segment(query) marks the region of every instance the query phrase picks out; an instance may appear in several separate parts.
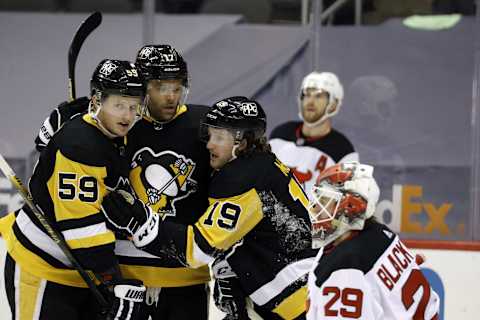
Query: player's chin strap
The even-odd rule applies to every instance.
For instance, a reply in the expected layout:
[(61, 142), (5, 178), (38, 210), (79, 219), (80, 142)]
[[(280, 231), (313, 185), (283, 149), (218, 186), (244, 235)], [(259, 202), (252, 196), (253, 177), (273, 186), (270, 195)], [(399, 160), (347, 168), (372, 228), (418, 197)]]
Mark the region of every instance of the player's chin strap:
[(96, 107), (93, 106), (94, 102), (91, 100), (88, 107), (88, 112), (91, 116), (96, 122), (98, 126), (106, 136), (113, 139), (119, 137), (119, 136), (113, 133), (104, 126), (98, 117), (98, 115), (102, 107), (101, 103), (99, 102), (98, 102)]
[(163, 125), (168, 123), (172, 121), (177, 117), (179, 113), (179, 109), (185, 104), (187, 96), (188, 96), (189, 89), (184, 87), (184, 89), (182, 95), (179, 100), (177, 105), (175, 115), (170, 119), (165, 121), (161, 121), (154, 118), (151, 114), (150, 107), (150, 97), (148, 93), (147, 96), (146, 94), (144, 103), (140, 110), (140, 116), (145, 118), (153, 123), (156, 127), (161, 128), (163, 127)]
[[(157, 127), (162, 128), (164, 124), (166, 124), (172, 121), (175, 117), (174, 115), (171, 119), (165, 121), (161, 121), (156, 119), (151, 115), (150, 108), (150, 97), (147, 93), (144, 104), (141, 108), (140, 111), (140, 115), (151, 122)], [(177, 113), (179, 108), (182, 104), (179, 103), (176, 108), (175, 114), (176, 113)]]
[(316, 121), (312, 122), (309, 122), (304, 119), (301, 111), (298, 114), (299, 118), (303, 121), (305, 126), (308, 127), (315, 127), (321, 124), (328, 119), (335, 115), (338, 111), (338, 106), (335, 111), (331, 112), (328, 112), (328, 111), (334, 103), (335, 102), (331, 102), (326, 108), (326, 110), (322, 117)]
[[(91, 100), (88, 107), (88, 112), (91, 116), (96, 122), (98, 126), (107, 137), (111, 138), (111, 139), (120, 137), (121, 136), (115, 134), (106, 128), (98, 117), (98, 115), (102, 107), (102, 105), (99, 101), (97, 108), (93, 106), (93, 101)], [(132, 128), (139, 118), (138, 119), (138, 115), (135, 120), (130, 124), (128, 130)]]
[(231, 159), (227, 162), (230, 162), (236, 159), (237, 157), (236, 152), (239, 147), (240, 143), (235, 143), (232, 149), (231, 154), (232, 152), (232, 156)]
[[(340, 108), (341, 103), (342, 102), (332, 98), (331, 100), (329, 97), (329, 102), (325, 109), (325, 112), (321, 118), (314, 122), (308, 122), (303, 118), (302, 111), (302, 98), (298, 97), (298, 110), (299, 110), (298, 114), (299, 118), (303, 121), (305, 126), (308, 127), (314, 127), (322, 123), (333, 116), (337, 114)], [(333, 111), (329, 111), (337, 101), (337, 105)], [(330, 92), (329, 95), (330, 97)]]

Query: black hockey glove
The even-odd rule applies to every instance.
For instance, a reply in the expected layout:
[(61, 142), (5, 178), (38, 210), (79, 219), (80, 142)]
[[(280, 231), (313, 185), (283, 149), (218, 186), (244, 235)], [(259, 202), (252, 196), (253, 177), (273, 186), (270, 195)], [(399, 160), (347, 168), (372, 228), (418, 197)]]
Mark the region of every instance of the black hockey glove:
[(156, 238), (158, 233), (159, 215), (151, 211), (150, 207), (146, 205), (141, 201), (128, 192), (122, 190), (118, 190), (109, 193), (103, 200), (102, 205), (102, 210), (110, 227), (115, 231), (125, 234), (131, 238), (135, 245), (140, 248), (146, 245)]
[(239, 280), (226, 261), (225, 260), (217, 261), (212, 264), (212, 270), (215, 278), (214, 287), (214, 299), (216, 307), (227, 315), (222, 320), (240, 320), (249, 319), (246, 304), (246, 296), (241, 288)]
[(82, 97), (69, 102), (62, 102), (58, 107), (54, 109), (46, 119), (40, 128), (39, 132), (35, 140), (35, 145), (36, 149), (40, 152), (45, 148), (52, 137), (55, 133), (59, 131), (62, 126), (71, 119), (80, 114), (83, 114), (87, 112), (89, 103), (90, 100), (86, 97)]
[(139, 316), (140, 308), (145, 298), (146, 288), (140, 280), (127, 279), (123, 279), (111, 284), (113, 288), (109, 289), (111, 300), (111, 306), (107, 313), (106, 318), (108, 320), (136, 320)]

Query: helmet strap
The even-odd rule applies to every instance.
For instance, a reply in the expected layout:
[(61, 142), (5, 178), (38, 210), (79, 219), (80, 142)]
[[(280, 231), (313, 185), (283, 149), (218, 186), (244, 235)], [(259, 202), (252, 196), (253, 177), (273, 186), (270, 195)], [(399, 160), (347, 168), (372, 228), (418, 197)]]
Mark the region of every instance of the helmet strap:
[[(92, 118), (93, 119), (95, 120), (97, 124), (99, 129), (109, 138), (113, 139), (118, 137), (119, 136), (113, 133), (104, 126), (98, 116), (102, 106), (101, 100), (99, 99), (100, 93), (97, 93), (95, 97), (95, 101), (94, 103), (92, 99), (89, 104), (88, 111)], [(96, 106), (94, 107), (93, 105), (95, 102)]]
[[(162, 121), (154, 118), (150, 110), (150, 97), (147, 93), (145, 97), (145, 102), (143, 106), (140, 111), (140, 116), (148, 119), (158, 126), (158, 127), (162, 128), (164, 124), (168, 123), (173, 120), (175, 119), (175, 115), (172, 119), (166, 121)], [(189, 88), (184, 86), (183, 88), (184, 88), (182, 95), (178, 102), (177, 108), (177, 112), (179, 107), (185, 104), (186, 99), (188, 95)]]
[(228, 161), (230, 162), (236, 159), (237, 157), (237, 151), (240, 146), (240, 143), (238, 142), (236, 142), (233, 147), (232, 150), (232, 156), (230, 160)]
[[(328, 99), (328, 103), (325, 109), (325, 111), (322, 117), (321, 117), (317, 120), (313, 122), (308, 122), (303, 118), (302, 111), (303, 105), (302, 92), (298, 97), (298, 108), (299, 112), (298, 114), (299, 118), (303, 121), (305, 126), (310, 127), (315, 127), (321, 124), (328, 119), (333, 116), (337, 114), (340, 107), (340, 103), (338, 100), (336, 107), (332, 110), (334, 111), (330, 111), (333, 107), (335, 105), (336, 99), (332, 97), (331, 93), (327, 91), (324, 91), (328, 93), (329, 97)], [(322, 91), (325, 89), (319, 89), (317, 90)]]
[(300, 119), (304, 122), (304, 125), (311, 128), (311, 127), (315, 127), (322, 124), (323, 123), (328, 119), (337, 114), (338, 110), (338, 104), (337, 106), (333, 111), (329, 111), (333, 108), (335, 101), (331, 101), (327, 106), (324, 113), (322, 117), (321, 117), (317, 120), (313, 122), (309, 122), (304, 119), (302, 115), (301, 106), (300, 104), (300, 106), (299, 115), (298, 113)]

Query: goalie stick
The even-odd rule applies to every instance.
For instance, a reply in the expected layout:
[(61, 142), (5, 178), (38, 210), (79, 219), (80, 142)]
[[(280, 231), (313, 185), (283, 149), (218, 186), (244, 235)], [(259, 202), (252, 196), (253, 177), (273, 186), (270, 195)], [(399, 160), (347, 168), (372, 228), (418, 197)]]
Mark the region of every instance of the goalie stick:
[(92, 277), (79, 263), (77, 259), (74, 257), (69, 248), (61, 233), (53, 228), (47, 218), (34, 203), (31, 195), (20, 179), (6, 161), (4, 157), (0, 153), (0, 169), (3, 173), (10, 181), (22, 197), (25, 202), (32, 211), (38, 220), (45, 229), (50, 237), (58, 246), (65, 255), (72, 265), (78, 272), (89, 288), (103, 310), (108, 310), (109, 304), (105, 298), (100, 292), (96, 286)]
[(102, 14), (99, 12), (94, 12), (86, 19), (81, 23), (73, 38), (69, 48), (68, 57), (68, 81), (69, 101), (76, 99), (75, 78), (75, 68), (78, 55), (81, 48), (84, 42), (89, 35), (101, 24), (102, 20)]

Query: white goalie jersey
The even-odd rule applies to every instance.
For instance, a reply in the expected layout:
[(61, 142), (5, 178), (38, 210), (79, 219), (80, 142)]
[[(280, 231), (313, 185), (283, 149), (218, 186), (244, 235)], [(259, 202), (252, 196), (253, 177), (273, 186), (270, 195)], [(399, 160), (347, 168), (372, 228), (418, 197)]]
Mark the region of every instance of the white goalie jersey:
[(405, 246), (393, 232), (383, 225), (372, 221), (366, 225), (364, 229), (352, 238), (343, 242), (329, 252), (321, 250), (318, 254), (313, 268), (309, 275), (308, 283), (309, 299), (308, 320), (333, 319), (347, 319), (390, 320), (395, 319), (438, 320), (439, 297), (432, 289), (417, 264), (414, 255)]

